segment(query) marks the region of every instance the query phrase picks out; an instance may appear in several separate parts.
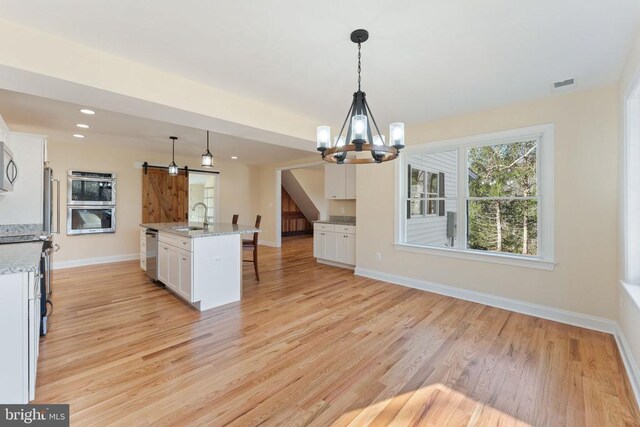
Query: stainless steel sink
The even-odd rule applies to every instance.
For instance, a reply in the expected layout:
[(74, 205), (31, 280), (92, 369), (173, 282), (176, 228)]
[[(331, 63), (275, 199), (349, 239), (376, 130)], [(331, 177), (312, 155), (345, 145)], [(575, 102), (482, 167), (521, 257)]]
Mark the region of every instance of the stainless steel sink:
[(176, 227), (171, 228), (176, 231), (191, 231), (204, 230), (204, 227), (194, 226), (180, 226)]

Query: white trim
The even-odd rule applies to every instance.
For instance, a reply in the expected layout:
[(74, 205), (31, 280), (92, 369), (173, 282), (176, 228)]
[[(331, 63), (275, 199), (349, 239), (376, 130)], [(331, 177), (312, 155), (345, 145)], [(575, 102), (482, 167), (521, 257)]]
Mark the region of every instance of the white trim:
[(120, 262), (124, 261), (139, 260), (140, 256), (139, 252), (134, 254), (120, 255), (103, 257), (89, 258), (65, 261), (55, 262), (55, 256), (52, 265), (52, 269), (56, 270), (61, 269), (84, 266), (102, 264)]
[(276, 242), (263, 240), (259, 240), (258, 243), (259, 246), (264, 246), (277, 248), (279, 247)]
[(393, 245), (396, 250), (408, 252), (428, 254), (428, 255), (441, 256), (487, 263), (508, 265), (527, 268), (553, 271), (557, 263), (554, 261), (550, 261), (539, 258), (521, 256), (510, 254), (504, 254), (444, 247), (430, 247), (401, 243), (397, 243)]
[(366, 277), (408, 287), (490, 306), (559, 322), (602, 332), (614, 334), (618, 329), (615, 321), (604, 318), (542, 305), (525, 302), (493, 295), (435, 283), (407, 277), (390, 274), (364, 268), (356, 267), (355, 275)]
[(638, 405), (640, 407), (640, 369), (628, 344), (627, 340), (621, 327), (617, 325), (615, 334), (614, 334), (618, 348), (630, 382), (633, 391)]
[[(406, 187), (406, 167), (409, 155), (416, 152), (426, 153), (458, 150), (458, 177), (463, 179), (458, 179), (458, 205), (462, 210), (467, 198), (467, 181), (465, 148), (512, 141), (517, 138), (535, 138), (538, 142), (537, 163), (539, 192), (538, 238), (539, 252), (542, 256), (535, 259), (525, 259), (516, 255), (491, 253), (489, 258), (478, 258), (478, 252), (464, 249), (443, 248), (452, 256), (480, 261), (501, 257), (512, 260), (516, 258), (520, 266), (537, 266), (544, 265), (543, 269), (552, 270), (556, 263), (554, 237), (555, 233), (554, 216), (555, 209), (554, 182), (554, 139), (555, 125), (550, 123), (540, 125), (432, 142), (407, 146), (400, 155), (400, 161), (395, 164), (395, 173), (394, 242), (397, 246), (411, 246), (413, 250), (422, 247), (415, 245), (407, 245), (403, 242), (406, 213), (406, 204), (403, 197)], [(457, 241), (462, 243), (467, 226), (465, 215), (458, 215)], [(424, 253), (443, 255), (438, 248), (425, 248)], [(514, 265), (510, 260), (503, 263)]]

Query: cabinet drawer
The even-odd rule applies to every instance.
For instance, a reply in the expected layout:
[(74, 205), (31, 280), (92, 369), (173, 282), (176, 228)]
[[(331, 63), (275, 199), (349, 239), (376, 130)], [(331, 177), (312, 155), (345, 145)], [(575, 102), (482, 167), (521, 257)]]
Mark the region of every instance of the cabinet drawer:
[(327, 231), (331, 232), (335, 231), (335, 227), (337, 227), (333, 224), (329, 224), (315, 223), (314, 226), (314, 231)]
[(175, 247), (181, 249), (185, 250), (192, 253), (192, 239), (188, 238), (184, 238), (179, 236), (168, 233), (160, 232), (159, 235), (159, 241)]
[(335, 225), (335, 232), (340, 233), (351, 234), (355, 234), (356, 232), (356, 228), (355, 226), (347, 225)]

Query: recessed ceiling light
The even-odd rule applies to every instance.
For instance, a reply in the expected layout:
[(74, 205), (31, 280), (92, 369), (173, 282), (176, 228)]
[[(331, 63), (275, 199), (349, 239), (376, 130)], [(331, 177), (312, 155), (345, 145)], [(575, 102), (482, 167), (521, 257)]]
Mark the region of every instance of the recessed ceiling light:
[(85, 136), (81, 134), (73, 134), (73, 137), (78, 138), (85, 138)]
[(231, 159), (235, 159), (234, 160), (239, 158), (236, 156), (231, 156)]
[(90, 115), (94, 115), (95, 113), (95, 111), (88, 109), (81, 109), (80, 112), (84, 114)]
[(79, 123), (75, 125), (79, 128), (81, 128), (86, 129), (90, 127), (88, 126), (90, 125), (84, 124)]

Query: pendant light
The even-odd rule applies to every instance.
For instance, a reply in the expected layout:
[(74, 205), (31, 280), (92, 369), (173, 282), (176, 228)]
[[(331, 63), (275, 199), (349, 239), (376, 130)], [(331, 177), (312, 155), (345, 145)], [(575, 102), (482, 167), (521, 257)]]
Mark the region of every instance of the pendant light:
[(168, 172), (170, 176), (177, 176), (178, 174), (178, 167), (176, 163), (175, 162), (175, 142), (178, 138), (174, 136), (169, 137), (172, 141), (172, 161), (170, 165), (168, 167)]
[(206, 151), (203, 155), (202, 153), (201, 166), (204, 168), (212, 168), (213, 166), (213, 156), (209, 150), (209, 132), (207, 129), (207, 146)]
[[(353, 100), (339, 134), (332, 142), (330, 126), (318, 126), (317, 131), (317, 150), (321, 152), (322, 158), (326, 161), (340, 164), (345, 163), (359, 164), (364, 163), (379, 163), (395, 159), (404, 145), (404, 123), (392, 123), (389, 128), (389, 137), (387, 145), (385, 136), (381, 134), (367, 102), (365, 92), (361, 91), (361, 44), (368, 40), (369, 34), (367, 30), (359, 29), (352, 32), (350, 38), (352, 42), (358, 44), (358, 84), (357, 91), (353, 95)], [(359, 153), (369, 151), (371, 156), (364, 156), (348, 157), (347, 154), (352, 151)], [(342, 135), (346, 128), (346, 136)]]

